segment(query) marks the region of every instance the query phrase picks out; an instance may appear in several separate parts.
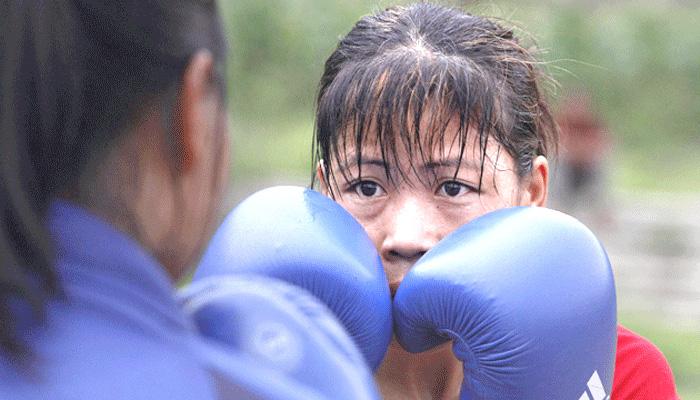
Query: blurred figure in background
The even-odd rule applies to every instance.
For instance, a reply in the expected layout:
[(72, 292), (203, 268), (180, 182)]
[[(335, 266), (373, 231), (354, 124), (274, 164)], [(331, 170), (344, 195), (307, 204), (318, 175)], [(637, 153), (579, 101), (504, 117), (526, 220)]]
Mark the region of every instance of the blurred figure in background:
[(560, 152), (558, 162), (554, 169), (551, 198), (553, 207), (588, 221), (594, 224), (604, 224), (610, 220), (608, 205), (609, 201), (608, 167), (607, 162), (612, 149), (612, 142), (608, 128), (600, 115), (596, 112), (591, 94), (587, 90), (578, 88), (563, 97), (555, 117), (560, 129)]

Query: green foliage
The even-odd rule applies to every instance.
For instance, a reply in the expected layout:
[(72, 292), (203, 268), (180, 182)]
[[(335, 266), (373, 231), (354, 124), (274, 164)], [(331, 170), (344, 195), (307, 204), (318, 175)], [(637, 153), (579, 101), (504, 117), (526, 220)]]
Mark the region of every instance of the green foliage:
[(348, 30), (352, 21), (359, 16), (357, 4), (350, 2), (331, 2), (311, 0), (269, 0), (265, 1), (244, 0), (223, 3), (232, 53), (229, 64), (233, 111), (242, 118), (264, 124), (278, 122), (282, 112), (293, 113), (302, 112), (308, 118), (312, 118), (313, 98), (322, 69), (323, 60), (332, 52), (338, 38)]

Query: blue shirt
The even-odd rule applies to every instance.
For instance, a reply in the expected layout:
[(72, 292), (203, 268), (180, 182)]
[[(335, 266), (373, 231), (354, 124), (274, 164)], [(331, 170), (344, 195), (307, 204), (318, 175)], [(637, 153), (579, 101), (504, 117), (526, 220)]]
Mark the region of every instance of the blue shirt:
[(156, 399), (281, 398), (316, 398), (315, 394), (295, 384), (277, 372), (259, 366), (246, 356), (200, 337), (189, 318), (182, 312), (176, 300), (174, 287), (160, 264), (134, 240), (88, 212), (67, 202), (57, 201), (51, 207), (47, 220), (57, 254), (55, 270), (66, 296), (49, 301), (46, 323), (27, 332), (24, 339), (35, 356), (28, 369), (19, 369), (4, 359), (0, 359), (0, 399)]

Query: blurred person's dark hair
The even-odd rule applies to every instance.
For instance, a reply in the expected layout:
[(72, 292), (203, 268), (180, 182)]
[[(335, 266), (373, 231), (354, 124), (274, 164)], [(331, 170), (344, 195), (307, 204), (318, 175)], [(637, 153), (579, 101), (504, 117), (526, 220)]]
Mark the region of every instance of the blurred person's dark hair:
[(223, 102), (225, 85), (223, 73), (226, 45), (216, 3), (212, 0), (49, 1), (5, 1), (1, 7), (0, 80), (0, 286), (0, 349), (7, 357), (22, 358), (29, 353), (19, 338), (16, 310), (27, 307), (32, 310), (31, 327), (42, 322), (47, 301), (63, 292), (52, 267), (55, 255), (44, 221), (51, 200), (58, 195), (83, 204), (90, 204), (93, 170), (116, 141), (120, 139), (143, 114), (156, 107), (162, 115), (167, 144), (178, 140), (169, 125), (182, 76), (190, 59), (198, 49), (208, 49), (216, 63), (211, 85), (220, 90)]
[[(322, 161), (327, 165), (344, 160), (351, 145), (360, 163), (363, 142), (374, 141), (379, 144), (389, 177), (389, 168), (397, 159), (399, 146), (403, 146), (410, 157), (420, 157), (422, 161), (428, 161), (435, 146), (460, 146), (462, 157), (468, 139), (467, 134), (470, 127), (478, 133), (482, 171), (488, 139), (496, 139), (516, 161), (518, 176), (522, 177), (530, 172), (533, 160), (537, 155), (554, 156), (557, 145), (557, 130), (541, 87), (541, 81), (548, 78), (533, 55), (533, 50), (523, 47), (511, 29), (494, 20), (469, 14), (457, 9), (425, 3), (394, 7), (359, 20), (326, 61), (318, 92), (314, 149), (315, 163)], [(420, 132), (426, 127), (424, 119), (428, 120), (426, 132), (442, 132), (451, 119), (459, 120), (459, 143), (444, 143), (443, 135)], [(330, 172), (332, 168), (324, 168), (325, 179), (332, 194)]]

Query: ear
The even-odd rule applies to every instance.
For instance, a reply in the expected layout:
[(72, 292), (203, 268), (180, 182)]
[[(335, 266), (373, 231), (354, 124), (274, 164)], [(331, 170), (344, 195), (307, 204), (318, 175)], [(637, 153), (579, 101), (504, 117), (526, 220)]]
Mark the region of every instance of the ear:
[(179, 97), (178, 118), (180, 146), (179, 152), (182, 156), (178, 163), (182, 171), (187, 172), (199, 163), (204, 158), (206, 153), (207, 135), (211, 134), (210, 130), (216, 126), (217, 110), (217, 104), (211, 100), (211, 79), (214, 63), (211, 53), (206, 50), (199, 50), (191, 59), (185, 70)]
[(533, 161), (531, 175), (527, 181), (523, 199), (523, 205), (545, 207), (547, 202), (549, 175), (549, 168), (547, 159), (543, 156), (537, 156)]
[(322, 159), (318, 162), (316, 170), (316, 174), (319, 184), (319, 189), (322, 194), (329, 196), (328, 183), (326, 180), (326, 166), (325, 161)]

